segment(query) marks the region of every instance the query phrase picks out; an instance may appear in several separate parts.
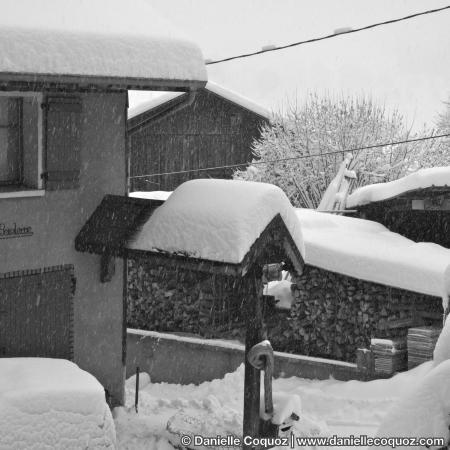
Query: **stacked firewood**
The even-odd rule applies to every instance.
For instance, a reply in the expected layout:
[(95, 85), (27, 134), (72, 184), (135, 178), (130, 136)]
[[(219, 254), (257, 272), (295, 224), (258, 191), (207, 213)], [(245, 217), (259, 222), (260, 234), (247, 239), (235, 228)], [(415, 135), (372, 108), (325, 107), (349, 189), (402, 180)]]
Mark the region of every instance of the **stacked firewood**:
[(294, 276), (293, 292), (295, 301), (291, 311), (290, 326), (296, 341), (296, 352), (305, 354), (333, 358), (354, 362), (357, 348), (369, 348), (371, 337), (384, 338), (406, 336), (409, 327), (424, 323), (417, 306), (427, 302), (434, 307), (434, 312), (438, 315), (441, 308), (439, 299), (356, 279), (310, 266), (306, 266), (302, 276)]
[[(393, 288), (345, 276), (310, 266), (306, 266), (301, 276), (292, 275), (294, 300), (290, 311), (282, 313), (267, 304), (263, 309), (270, 339), (277, 350), (354, 362), (357, 348), (369, 348), (371, 338), (392, 338), (406, 335), (408, 328), (423, 325), (441, 324), (442, 308), (440, 299)], [(240, 339), (245, 335), (242, 289), (235, 278), (153, 266), (142, 262), (130, 261), (128, 281), (128, 326), (134, 328), (199, 334), (206, 337)]]
[(233, 331), (242, 329), (241, 306), (242, 300), (239, 296), (238, 288), (232, 278), (221, 276), (211, 276), (203, 273), (152, 266), (143, 262), (129, 261), (128, 272), (128, 302), (127, 321), (129, 327), (141, 329), (199, 334), (206, 337), (214, 337), (228, 330), (233, 336)]

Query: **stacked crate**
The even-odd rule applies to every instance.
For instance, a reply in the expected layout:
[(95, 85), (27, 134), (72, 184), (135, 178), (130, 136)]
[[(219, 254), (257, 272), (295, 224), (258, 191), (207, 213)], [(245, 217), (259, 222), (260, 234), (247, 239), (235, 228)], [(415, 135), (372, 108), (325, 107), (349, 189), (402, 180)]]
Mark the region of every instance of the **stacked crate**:
[(407, 366), (407, 346), (406, 337), (398, 337), (400, 338), (388, 339), (371, 338), (371, 348), (374, 358), (374, 366), (375, 372), (387, 374), (392, 374), (399, 371), (406, 370)]
[(433, 359), (433, 354), (436, 343), (441, 331), (441, 328), (434, 326), (421, 326), (423, 327), (410, 328), (408, 331), (407, 341), (408, 355), (408, 370), (425, 362)]

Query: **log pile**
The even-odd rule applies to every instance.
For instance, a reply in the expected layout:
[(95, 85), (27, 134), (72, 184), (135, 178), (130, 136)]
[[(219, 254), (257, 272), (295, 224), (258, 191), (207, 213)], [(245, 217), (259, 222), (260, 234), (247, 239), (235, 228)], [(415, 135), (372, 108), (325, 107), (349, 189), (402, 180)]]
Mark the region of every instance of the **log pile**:
[(295, 302), (291, 310), (289, 322), (296, 344), (296, 352), (304, 354), (338, 359), (354, 362), (357, 348), (369, 348), (371, 338), (392, 338), (406, 336), (409, 327), (435, 321), (421, 316), (422, 305), (427, 304), (427, 310), (440, 318), (442, 313), (441, 300), (437, 298), (418, 294), (345, 276), (307, 265), (301, 276), (293, 277)]
[(219, 337), (228, 332), (231, 336), (241, 334), (243, 323), (241, 316), (241, 304), (243, 300), (239, 298), (239, 290), (233, 278), (222, 276), (211, 276), (203, 273), (152, 266), (144, 262), (128, 261), (128, 295), (127, 326), (134, 328), (170, 332), (180, 332), (198, 334), (207, 337)]
[[(303, 274), (299, 276), (292, 275), (294, 300), (291, 310), (287, 312), (279, 312), (269, 303), (262, 307), (268, 330), (268, 336), (276, 350), (355, 362), (357, 348), (369, 348), (371, 338), (392, 338), (406, 336), (408, 328), (425, 325), (440, 325), (442, 321), (442, 308), (441, 299), (422, 295), (348, 277), (310, 266), (305, 266)], [(231, 277), (218, 276), (153, 266), (140, 262), (129, 261), (127, 322), (129, 327), (158, 331), (190, 333), (212, 338), (243, 339), (245, 335), (244, 318), (242, 312), (242, 294), (237, 280)]]

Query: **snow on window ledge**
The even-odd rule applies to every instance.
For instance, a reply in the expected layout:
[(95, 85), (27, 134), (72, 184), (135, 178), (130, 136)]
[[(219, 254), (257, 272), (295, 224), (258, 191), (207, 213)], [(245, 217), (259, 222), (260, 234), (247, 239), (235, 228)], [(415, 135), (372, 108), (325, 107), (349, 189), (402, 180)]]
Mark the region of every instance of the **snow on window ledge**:
[(39, 197), (41, 197), (45, 195), (45, 190), (43, 189), (26, 189), (14, 188), (14, 190), (0, 190), (0, 199), (13, 198)]

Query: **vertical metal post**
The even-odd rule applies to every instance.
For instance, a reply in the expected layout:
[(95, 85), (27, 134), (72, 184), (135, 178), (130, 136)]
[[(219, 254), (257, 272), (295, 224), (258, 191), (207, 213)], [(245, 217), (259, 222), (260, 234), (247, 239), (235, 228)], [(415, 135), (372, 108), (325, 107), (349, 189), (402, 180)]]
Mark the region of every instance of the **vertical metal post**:
[[(261, 341), (263, 337), (263, 326), (261, 305), (262, 297), (262, 285), (261, 278), (262, 274), (260, 268), (254, 268), (243, 279), (244, 285), (246, 325), (245, 356), (244, 406), (243, 421), (243, 437), (247, 436), (258, 437), (260, 433), (260, 376), (261, 372), (250, 364), (247, 359), (248, 352), (253, 346)], [(243, 450), (249, 450), (255, 447), (243, 445)]]
[(138, 409), (139, 393), (139, 378), (140, 370), (138, 365), (136, 368), (136, 376), (135, 395), (135, 409), (136, 413), (138, 413)]

